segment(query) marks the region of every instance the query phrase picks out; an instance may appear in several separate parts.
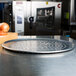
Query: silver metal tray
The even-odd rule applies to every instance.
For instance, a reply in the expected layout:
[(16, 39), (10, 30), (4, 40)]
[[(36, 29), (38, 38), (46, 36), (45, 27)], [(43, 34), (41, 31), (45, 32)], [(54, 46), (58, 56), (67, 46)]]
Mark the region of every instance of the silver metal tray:
[(47, 38), (37, 38), (31, 39), (32, 38), (28, 39), (17, 39), (4, 42), (2, 45), (3, 48), (14, 52), (27, 53), (52, 53), (50, 54), (54, 53), (58, 53), (67, 52), (73, 50), (74, 46), (73, 43), (72, 43), (68, 41), (62, 40), (58, 40)]

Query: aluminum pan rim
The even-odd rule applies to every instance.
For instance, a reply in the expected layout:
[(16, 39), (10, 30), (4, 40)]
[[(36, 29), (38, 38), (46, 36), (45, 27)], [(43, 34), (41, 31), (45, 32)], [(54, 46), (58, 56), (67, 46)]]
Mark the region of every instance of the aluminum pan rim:
[[(4, 44), (15, 41), (19, 41), (28, 40), (34, 40), (45, 39), (49, 39), (51, 38), (35, 38), (33, 39), (30, 38), (26, 39), (16, 39), (7, 41), (2, 44), (2, 47), (7, 50), (9, 50), (13, 52), (28, 53), (35, 53), (48, 54), (60, 53), (72, 51), (74, 48), (74, 44), (71, 42), (64, 40), (57, 40), (58, 41), (64, 42), (68, 42), (72, 44), (72, 47), (65, 50), (52, 51), (46, 51), (48, 50), (44, 51), (32, 51), (28, 50), (30, 51), (25, 50), (27, 51), (17, 50), (13, 49), (5, 46)], [(52, 40), (56, 40), (56, 39), (50, 39)]]

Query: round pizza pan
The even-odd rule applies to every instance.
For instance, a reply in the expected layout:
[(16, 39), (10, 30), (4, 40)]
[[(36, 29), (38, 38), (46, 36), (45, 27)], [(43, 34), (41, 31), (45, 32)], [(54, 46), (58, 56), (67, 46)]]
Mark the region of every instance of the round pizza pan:
[(49, 54), (58, 53), (67, 52), (73, 50), (74, 46), (75, 45), (71, 42), (63, 40), (59, 40), (47, 38), (36, 38), (34, 39), (20, 39), (10, 40), (3, 43), (2, 46), (3, 48), (14, 52), (27, 53), (45, 53), (43, 54), (48, 53), (46, 54), (51, 53)]

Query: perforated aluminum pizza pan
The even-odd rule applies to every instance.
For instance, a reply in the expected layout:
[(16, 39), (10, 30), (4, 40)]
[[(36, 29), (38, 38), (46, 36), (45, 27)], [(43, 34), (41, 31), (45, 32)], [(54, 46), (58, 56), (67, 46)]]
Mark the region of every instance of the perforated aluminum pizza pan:
[(74, 44), (68, 41), (62, 40), (58, 40), (47, 38), (41, 39), (43, 38), (38, 38), (34, 39), (18, 39), (7, 41), (4, 43), (2, 45), (3, 48), (14, 52), (18, 52), (27, 53), (25, 52), (32, 53), (56, 53), (65, 52), (73, 50), (74, 46)]

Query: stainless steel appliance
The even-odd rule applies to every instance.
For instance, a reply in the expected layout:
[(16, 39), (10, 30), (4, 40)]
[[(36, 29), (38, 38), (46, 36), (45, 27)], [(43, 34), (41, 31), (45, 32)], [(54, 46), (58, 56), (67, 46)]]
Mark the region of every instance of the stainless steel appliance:
[(71, 0), (70, 7), (70, 25), (76, 25), (76, 0)]
[(54, 35), (54, 31), (56, 33), (58, 29), (58, 31), (60, 30), (61, 20), (61, 13), (62, 3), (60, 2), (55, 2), (47, 1), (49, 2), (43, 1), (13, 1), (13, 19), (15, 23), (15, 32), (21, 33), (21, 32), (25, 34), (26, 35), (36, 35), (47, 34), (51, 34), (53, 33)]

